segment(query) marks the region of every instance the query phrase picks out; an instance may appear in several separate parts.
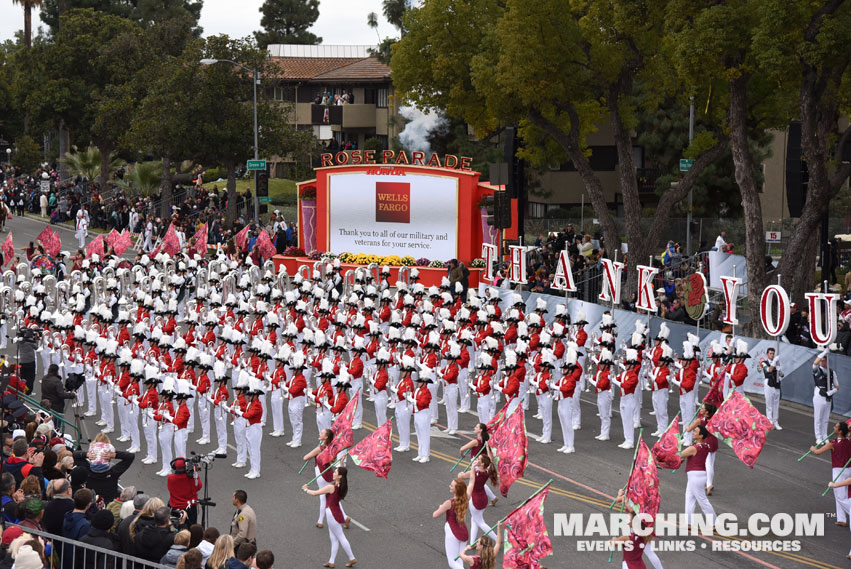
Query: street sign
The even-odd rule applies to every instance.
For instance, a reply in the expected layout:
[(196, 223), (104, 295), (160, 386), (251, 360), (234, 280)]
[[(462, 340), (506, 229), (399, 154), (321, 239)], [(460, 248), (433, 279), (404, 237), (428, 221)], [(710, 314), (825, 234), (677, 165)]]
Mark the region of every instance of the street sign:
[(247, 171), (260, 171), (266, 169), (266, 160), (247, 160)]
[(258, 199), (258, 203), (263, 204), (271, 204), (273, 200), (272, 197), (259, 197)]
[(686, 172), (690, 170), (694, 163), (694, 160), (688, 159), (680, 159), (679, 164), (679, 170), (682, 172)]
[(767, 231), (765, 239), (767, 243), (777, 243), (781, 242), (781, 232), (777, 231)]

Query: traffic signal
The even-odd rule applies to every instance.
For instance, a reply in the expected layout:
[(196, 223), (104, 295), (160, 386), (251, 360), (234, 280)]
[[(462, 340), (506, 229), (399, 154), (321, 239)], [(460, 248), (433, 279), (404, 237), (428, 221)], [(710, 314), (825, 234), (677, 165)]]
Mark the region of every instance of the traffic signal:
[(269, 197), (269, 184), (268, 186), (269, 173), (268, 166), (266, 170), (261, 170), (256, 172), (256, 186), (257, 197)]
[(486, 209), (487, 217), (487, 222), (489, 226), (493, 227), (497, 227), (496, 222), (496, 206), (494, 196), (485, 196), (482, 200), (482, 207)]

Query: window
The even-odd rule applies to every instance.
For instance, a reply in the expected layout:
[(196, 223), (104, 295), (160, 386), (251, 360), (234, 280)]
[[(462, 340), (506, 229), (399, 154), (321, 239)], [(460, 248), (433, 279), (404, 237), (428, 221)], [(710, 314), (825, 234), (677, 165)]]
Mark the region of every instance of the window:
[(528, 213), (529, 217), (534, 218), (543, 218), (547, 209), (546, 204), (540, 203), (528, 202)]
[(295, 88), (291, 86), (275, 86), (275, 87), (266, 87), (266, 96), (271, 100), (282, 102), (293, 102), (295, 99)]
[(364, 98), (363, 103), (366, 104), (372, 104), (372, 105), (376, 104), (377, 96), (377, 89), (373, 88), (364, 88)]
[(376, 106), (380, 108), (387, 108), (389, 100), (389, 89), (385, 88), (378, 88), (376, 94)]

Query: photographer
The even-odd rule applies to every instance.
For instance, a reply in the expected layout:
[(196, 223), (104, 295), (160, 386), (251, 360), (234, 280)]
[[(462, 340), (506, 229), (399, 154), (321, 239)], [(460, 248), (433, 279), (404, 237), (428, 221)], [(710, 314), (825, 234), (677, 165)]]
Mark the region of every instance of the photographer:
[(187, 461), (182, 457), (177, 457), (171, 464), (173, 472), (167, 477), (167, 486), (169, 493), (169, 506), (175, 510), (184, 510), (187, 516), (188, 524), (191, 525), (197, 523), (197, 511), (198, 493), (202, 487), (202, 483), (197, 473), (197, 468), (196, 464), (189, 464), (191, 470), (187, 471)]
[(36, 369), (35, 351), (38, 345), (40, 333), (38, 330), (29, 328), (22, 328), (17, 339), (18, 355), (18, 362), (20, 369), (20, 375), (27, 386), (27, 393), (32, 393), (33, 389)]
[(42, 398), (49, 401), (51, 410), (64, 415), (65, 405), (65, 400), (72, 399), (76, 397), (75, 393), (66, 391), (63, 381), (59, 375), (59, 368), (57, 364), (51, 364), (46, 375), (42, 380)]

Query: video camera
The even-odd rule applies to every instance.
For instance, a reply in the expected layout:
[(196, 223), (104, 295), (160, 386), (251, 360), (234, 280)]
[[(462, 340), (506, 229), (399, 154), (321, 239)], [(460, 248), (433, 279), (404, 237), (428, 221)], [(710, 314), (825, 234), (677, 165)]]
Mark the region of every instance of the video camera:
[(40, 340), (42, 331), (36, 328), (20, 328), (18, 337), (15, 339), (16, 341), (33, 342), (37, 342)]

